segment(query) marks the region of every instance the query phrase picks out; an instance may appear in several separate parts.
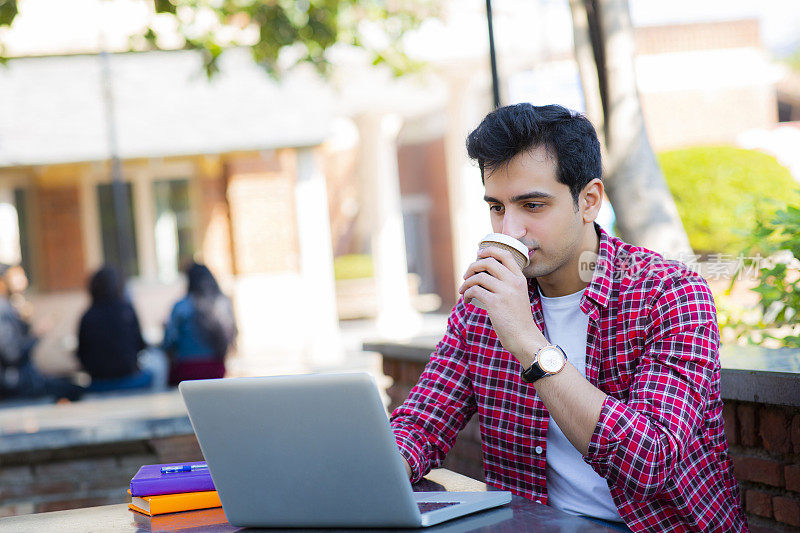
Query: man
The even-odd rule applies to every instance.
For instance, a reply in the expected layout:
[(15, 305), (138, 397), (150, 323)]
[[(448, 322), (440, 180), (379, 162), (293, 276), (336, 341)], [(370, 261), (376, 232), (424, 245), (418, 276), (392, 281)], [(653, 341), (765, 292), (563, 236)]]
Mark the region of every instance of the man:
[[(723, 427), (716, 313), (712, 295), (705, 281), (683, 265), (611, 237), (594, 223), (603, 199), (599, 142), (588, 119), (559, 106), (519, 104), (492, 111), (467, 139), (468, 152), (481, 169), (493, 230), (520, 240), (529, 250), (530, 264), (522, 271), (507, 251), (492, 247), (481, 251), (464, 276), (460, 299), (449, 318), (447, 331), (406, 402), (393, 412), (391, 423), (411, 480), (417, 480), (442, 460), (471, 415), (479, 413), (486, 483), (554, 507), (634, 531), (742, 531), (747, 529)], [(467, 302), (476, 297), (486, 310)]]
[(27, 399), (50, 396), (56, 399), (65, 398), (71, 400), (79, 399), (84, 389), (65, 378), (54, 378), (43, 375), (34, 365), (31, 355), (37, 340), (31, 331), (30, 324), (24, 320), (11, 300), (16, 291), (22, 292), (27, 285), (27, 279), (21, 267), (0, 263), (0, 399), (23, 398)]

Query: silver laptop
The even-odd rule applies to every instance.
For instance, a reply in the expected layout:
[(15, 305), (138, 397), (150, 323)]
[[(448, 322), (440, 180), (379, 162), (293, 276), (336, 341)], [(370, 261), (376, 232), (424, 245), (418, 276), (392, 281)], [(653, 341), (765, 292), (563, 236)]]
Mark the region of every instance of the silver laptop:
[(179, 387), (228, 521), (236, 527), (423, 527), (510, 502), (512, 493), (503, 491), (475, 492), (413, 492), (376, 386), (369, 374), (355, 373), (183, 381)]

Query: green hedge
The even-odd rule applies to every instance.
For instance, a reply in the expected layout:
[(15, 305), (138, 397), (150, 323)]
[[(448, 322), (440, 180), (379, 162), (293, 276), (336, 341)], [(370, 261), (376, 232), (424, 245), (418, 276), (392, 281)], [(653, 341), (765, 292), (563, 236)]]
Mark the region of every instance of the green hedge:
[(741, 252), (754, 228), (756, 216), (770, 218), (781, 204), (794, 196), (793, 191), (800, 186), (792, 177), (788, 169), (779, 164), (774, 157), (760, 152), (724, 146), (689, 148), (664, 152), (657, 155), (694, 252), (699, 254), (722, 253), (735, 255)]
[(363, 254), (348, 254), (334, 258), (334, 274), (336, 280), (356, 279), (365, 278), (370, 278), (374, 276), (373, 264), (371, 255)]

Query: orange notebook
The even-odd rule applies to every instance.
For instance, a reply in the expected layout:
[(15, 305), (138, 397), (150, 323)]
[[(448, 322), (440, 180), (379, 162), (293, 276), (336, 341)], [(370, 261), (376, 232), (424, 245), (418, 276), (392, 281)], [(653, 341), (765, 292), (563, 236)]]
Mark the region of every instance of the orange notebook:
[(218, 507), (222, 507), (217, 491), (203, 491), (199, 492), (180, 493), (138, 497), (132, 496), (129, 508), (151, 516), (169, 513)]
[(180, 532), (215, 530), (220, 528), (212, 528), (208, 526), (226, 526), (228, 523), (222, 507), (213, 508), (151, 516), (138, 512), (132, 513), (134, 523), (139, 531)]

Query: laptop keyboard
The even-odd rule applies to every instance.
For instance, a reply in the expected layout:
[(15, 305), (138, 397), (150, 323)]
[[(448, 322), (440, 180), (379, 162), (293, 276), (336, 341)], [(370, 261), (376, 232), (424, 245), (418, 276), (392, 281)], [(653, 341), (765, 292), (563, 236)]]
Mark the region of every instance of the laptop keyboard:
[(420, 513), (424, 513), (452, 506), (457, 504), (460, 502), (417, 502)]

